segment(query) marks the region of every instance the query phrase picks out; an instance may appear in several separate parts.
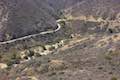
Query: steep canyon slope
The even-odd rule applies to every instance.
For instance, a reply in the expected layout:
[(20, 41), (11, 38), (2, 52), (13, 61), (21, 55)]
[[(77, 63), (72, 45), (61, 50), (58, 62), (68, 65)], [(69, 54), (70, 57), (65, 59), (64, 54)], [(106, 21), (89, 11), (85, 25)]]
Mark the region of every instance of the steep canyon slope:
[(0, 32), (0, 39), (1, 41), (10, 40), (15, 38), (22, 37), (26, 35), (34, 34), (40, 32), (50, 29), (55, 29), (56, 27), (56, 18), (58, 18), (54, 15), (56, 15), (53, 8), (48, 5), (44, 0), (24, 0), (26, 1), (22, 0), (0, 0), (1, 11), (0, 14), (1, 18), (0, 19), (1, 23)]
[[(0, 0), (0, 58), (0, 80), (120, 80), (120, 0)], [(49, 35), (45, 33), (50, 32)], [(17, 39), (19, 41), (13, 41)]]

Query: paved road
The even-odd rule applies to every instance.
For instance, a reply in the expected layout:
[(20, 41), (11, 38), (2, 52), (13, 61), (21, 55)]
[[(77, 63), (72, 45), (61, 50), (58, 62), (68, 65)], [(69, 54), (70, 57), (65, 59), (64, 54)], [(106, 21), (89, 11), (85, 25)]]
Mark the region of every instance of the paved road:
[[(7, 41), (3, 42), (0, 42), (0, 46), (2, 44), (6, 44), (11, 43), (16, 41), (23, 40), (33, 37), (41, 35), (49, 34), (54, 33), (60, 30), (62, 26), (61, 27), (60, 22), (65, 21), (65, 22), (71, 20), (81, 20), (93, 22), (106, 22), (106, 21), (102, 19), (100, 21), (94, 20), (90, 20), (92, 19), (88, 20), (90, 19), (85, 20), (79, 17), (72, 17), (69, 19), (60, 19), (56, 20), (57, 25), (57, 29), (53, 30), (46, 31), (35, 34), (26, 36), (19, 38)], [(113, 23), (117, 21), (111, 21), (109, 22), (113, 22)]]
[(26, 36), (19, 38), (7, 41), (4, 42), (0, 42), (0, 45), (4, 44), (13, 43), (13, 42), (22, 40), (26, 39), (37, 36), (42, 35), (49, 34), (59, 31), (61, 29), (61, 25), (58, 23), (65, 20), (60, 19), (56, 21), (57, 25), (57, 29), (48, 31), (41, 32), (36, 34)]

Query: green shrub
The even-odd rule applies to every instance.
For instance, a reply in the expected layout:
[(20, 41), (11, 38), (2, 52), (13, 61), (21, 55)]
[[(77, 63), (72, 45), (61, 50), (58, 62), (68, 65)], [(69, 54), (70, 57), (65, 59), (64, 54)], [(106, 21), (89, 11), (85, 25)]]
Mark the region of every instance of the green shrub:
[(17, 53), (10, 53), (8, 54), (4, 54), (1, 59), (2, 62), (7, 63), (8, 66), (9, 64), (9, 66), (13, 64), (18, 64), (20, 62), (20, 58), (21, 59), (19, 54)]
[(116, 77), (112, 77), (111, 80), (118, 80)]

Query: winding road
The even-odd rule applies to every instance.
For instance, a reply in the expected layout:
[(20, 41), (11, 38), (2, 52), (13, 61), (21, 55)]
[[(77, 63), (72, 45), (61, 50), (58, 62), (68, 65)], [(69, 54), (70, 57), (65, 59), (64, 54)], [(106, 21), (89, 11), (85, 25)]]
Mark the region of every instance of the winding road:
[(49, 34), (54, 33), (60, 30), (61, 28), (61, 26), (59, 22), (64, 21), (65, 20), (60, 19), (56, 21), (57, 25), (57, 29), (53, 30), (46, 31), (35, 34), (26, 36), (19, 38), (7, 41), (1, 42), (0, 41), (0, 45), (5, 44), (13, 43), (13, 42), (22, 40), (33, 37), (41, 35)]
[[(65, 22), (71, 20), (81, 20), (93, 22), (107, 22), (106, 20), (100, 19), (101, 20), (97, 20), (94, 18), (90, 19), (86, 19), (85, 17), (85, 19), (80, 17), (72, 17), (69, 19), (60, 19), (56, 20), (57, 25), (57, 29), (53, 30), (46, 31), (35, 34), (26, 36), (19, 38), (7, 41), (1, 42), (0, 41), (0, 45), (5, 44), (13, 43), (13, 42), (27, 39), (33, 37), (41, 35), (49, 34), (54, 33), (60, 30), (62, 26), (61, 27), (60, 22), (64, 21)], [(113, 23), (115, 23), (116, 25), (116, 21), (108, 21), (108, 22)], [(117, 24), (117, 25), (118, 25), (119, 24)]]

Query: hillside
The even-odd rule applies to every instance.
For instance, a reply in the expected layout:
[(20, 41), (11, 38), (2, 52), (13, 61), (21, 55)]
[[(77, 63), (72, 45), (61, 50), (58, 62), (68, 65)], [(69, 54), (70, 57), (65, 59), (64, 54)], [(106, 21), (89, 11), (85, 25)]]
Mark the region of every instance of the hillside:
[(37, 33), (42, 32), (49, 29), (55, 29), (56, 27), (56, 19), (55, 15), (56, 15), (54, 11), (45, 1), (39, 0), (34, 1), (32, 0), (19, 0), (21, 1), (17, 0), (0, 0), (1, 8), (2, 8), (0, 14), (1, 12), (1, 19), (0, 21), (2, 21), (1, 24), (0, 35), (1, 33), (0, 37), (1, 41), (8, 40), (15, 38), (21, 37), (23, 36)]
[(120, 80), (120, 0), (0, 0), (0, 80)]

